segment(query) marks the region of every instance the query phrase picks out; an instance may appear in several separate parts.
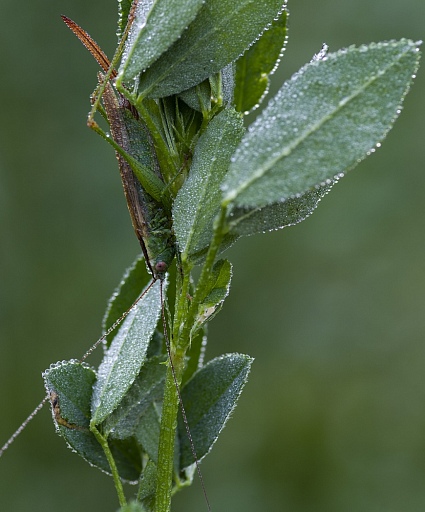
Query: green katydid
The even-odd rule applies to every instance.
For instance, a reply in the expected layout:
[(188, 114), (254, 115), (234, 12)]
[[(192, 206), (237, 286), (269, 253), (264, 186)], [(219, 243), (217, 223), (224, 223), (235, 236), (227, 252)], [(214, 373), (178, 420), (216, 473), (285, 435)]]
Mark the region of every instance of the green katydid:
[[(70, 19), (62, 16), (63, 20), (92, 54), (107, 75), (99, 74), (99, 93), (103, 99), (99, 109), (108, 122), (112, 137), (106, 134), (93, 119), (92, 112), (89, 117), (88, 125), (115, 148), (125, 195), (134, 230), (141, 246), (147, 266), (152, 276), (151, 283), (136, 301), (83, 356), (80, 361), (84, 361), (106, 337), (127, 315), (136, 303), (139, 302), (156, 281), (160, 280), (161, 303), (163, 303), (162, 283), (168, 268), (175, 256), (175, 248), (170, 207), (171, 201), (167, 187), (162, 178), (157, 161), (155, 149), (148, 130), (139, 118), (138, 113), (120, 93), (115, 91), (108, 78), (114, 78), (116, 74), (107, 57), (91, 37)], [(162, 312), (167, 351), (187, 433), (209, 511), (210, 508), (180, 393), (179, 385), (173, 363), (170, 345), (167, 334), (164, 306)], [(47, 401), (49, 397), (46, 397), (1, 450), (0, 457), (3, 452)], [(61, 425), (71, 428), (67, 422), (60, 417), (59, 397), (54, 394), (50, 396), (56, 421), (60, 420)]]
[[(133, 226), (153, 279), (163, 279), (166, 271), (174, 257), (175, 253), (168, 193), (159, 170), (154, 146), (149, 134), (139, 117), (137, 112), (121, 95), (116, 93), (109, 82), (101, 83), (108, 78), (100, 75), (104, 111), (113, 137), (107, 135), (90, 116), (88, 125), (113, 146), (116, 151), (124, 191)], [(90, 35), (69, 18), (62, 15), (62, 19), (94, 57), (102, 68), (104, 72), (116, 76), (107, 57)]]

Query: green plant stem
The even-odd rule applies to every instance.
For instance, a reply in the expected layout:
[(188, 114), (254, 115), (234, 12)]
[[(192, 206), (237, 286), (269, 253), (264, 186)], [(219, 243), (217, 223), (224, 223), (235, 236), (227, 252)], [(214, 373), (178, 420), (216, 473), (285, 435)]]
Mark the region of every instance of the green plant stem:
[(226, 217), (227, 208), (223, 206), (216, 221), (214, 235), (205, 260), (193, 299), (188, 310), (187, 307), (187, 294), (190, 282), (190, 265), (183, 265), (185, 271), (175, 315), (173, 333), (174, 342), (169, 349), (174, 369), (174, 374), (170, 363), (168, 364), (165, 387), (161, 421), (158, 455), (156, 500), (155, 505), (155, 512), (169, 512), (171, 505), (171, 500), (173, 481), (174, 453), (177, 424), (177, 418), (179, 407), (179, 395), (178, 386), (180, 386), (185, 365), (185, 354), (190, 345), (190, 332), (194, 322), (196, 313), (203, 296), (207, 280), (210, 274), (218, 252), (223, 235), (223, 228)]
[(115, 461), (111, 452), (107, 441), (97, 429), (95, 425), (91, 423), (90, 426), (90, 430), (94, 435), (101, 446), (104, 452), (110, 467), (115, 486), (117, 492), (119, 503), (121, 507), (127, 505), (127, 503), (124, 492), (122, 484)]
[(174, 375), (170, 362), (168, 365), (165, 386), (161, 420), (160, 435), (158, 450), (157, 483), (155, 506), (155, 512), (169, 512), (171, 505), (171, 499), (173, 483), (174, 453), (177, 424), (177, 417), (179, 405), (179, 397), (176, 382), (180, 383), (184, 368), (184, 358), (173, 356)]
[(194, 296), (193, 297), (182, 328), (180, 335), (176, 341), (177, 348), (182, 350), (190, 340), (190, 332), (195, 320), (196, 315), (200, 304), (205, 294), (205, 288), (217, 256), (224, 234), (224, 226), (226, 221), (227, 209), (227, 205), (222, 205), (221, 209), (215, 221), (214, 228), (214, 234), (209, 247), (204, 264), (202, 268), (200, 276), (198, 280)]

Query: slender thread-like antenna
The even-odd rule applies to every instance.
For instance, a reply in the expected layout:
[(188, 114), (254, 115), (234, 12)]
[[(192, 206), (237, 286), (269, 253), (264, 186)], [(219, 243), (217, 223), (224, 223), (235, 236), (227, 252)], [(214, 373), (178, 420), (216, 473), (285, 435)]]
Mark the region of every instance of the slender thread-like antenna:
[[(94, 351), (107, 337), (112, 332), (116, 329), (151, 288), (157, 279), (155, 277), (143, 292), (133, 303), (107, 330), (84, 354), (79, 361), (82, 362), (88, 358)], [(47, 395), (38, 405), (0, 449), (0, 458), (3, 454), (20, 434), (43, 407), (45, 403), (49, 401), (49, 396)]]
[(46, 402), (47, 402), (49, 398), (47, 395), (31, 413), (25, 420), (21, 425), (7, 441), (0, 450), (0, 458), (3, 454), (26, 427), (30, 422), (43, 407)]
[(116, 329), (128, 315), (131, 311), (147, 293), (155, 283), (157, 279), (154, 278), (143, 292), (133, 303), (130, 308), (125, 311), (111, 326), (93, 345), (89, 348), (81, 358), (80, 361), (81, 362), (85, 361), (94, 351), (107, 337), (108, 335)]
[(160, 294), (164, 335), (171, 370), (176, 389), (184, 423), (186, 432), (190, 443), (192, 454), (194, 458), (197, 471), (207, 506), (208, 512), (211, 512), (211, 507), (208, 498), (204, 481), (197, 456), (187, 417), (182, 398), (178, 381), (172, 359), (170, 342), (168, 337), (164, 305), (162, 279), (160, 285)]

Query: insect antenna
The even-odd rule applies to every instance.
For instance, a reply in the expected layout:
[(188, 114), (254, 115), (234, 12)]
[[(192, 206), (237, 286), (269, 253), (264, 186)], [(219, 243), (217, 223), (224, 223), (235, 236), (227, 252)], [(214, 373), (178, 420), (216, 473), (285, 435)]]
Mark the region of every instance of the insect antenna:
[(182, 398), (178, 381), (172, 359), (170, 341), (168, 335), (163, 295), (163, 282), (161, 279), (160, 286), (160, 296), (162, 312), (162, 318), (166, 347), (171, 370), (180, 406), (184, 424), (191, 448), (192, 454), (194, 458), (197, 472), (200, 481), (208, 512), (211, 512), (211, 508), (207, 494), (205, 484), (196, 452), (187, 417)]
[(9, 447), (13, 442), (21, 433), (31, 421), (43, 407), (45, 403), (49, 400), (49, 396), (46, 396), (37, 406), (24, 421), (20, 426), (6, 442), (0, 450), (0, 458), (3, 454)]
[(66, 16), (61, 15), (62, 19), (69, 28), (89, 51), (98, 63), (105, 73), (104, 80), (99, 83), (92, 95), (92, 107), (89, 114), (87, 123), (91, 128), (94, 116), (99, 106), (101, 98), (110, 79), (115, 79), (118, 74), (115, 67), (119, 60), (123, 51), (125, 43), (135, 18), (136, 10), (139, 0), (133, 0), (127, 19), (127, 23), (117, 48), (111, 61), (108, 58), (91, 36), (76, 23)]
[(133, 309), (139, 302), (147, 293), (151, 288), (156, 281), (154, 277), (151, 282), (143, 292), (123, 314), (115, 321), (97, 341), (86, 351), (79, 361), (82, 362), (86, 360), (94, 351), (107, 337), (112, 332), (117, 328)]
[[(151, 282), (138, 298), (133, 303), (106, 331), (84, 354), (79, 360), (81, 362), (85, 361), (94, 351), (107, 337), (110, 334), (116, 329), (151, 288), (157, 279), (153, 278)], [(0, 449), (0, 459), (4, 453), (37, 414), (50, 399), (49, 395), (47, 395), (30, 414)]]

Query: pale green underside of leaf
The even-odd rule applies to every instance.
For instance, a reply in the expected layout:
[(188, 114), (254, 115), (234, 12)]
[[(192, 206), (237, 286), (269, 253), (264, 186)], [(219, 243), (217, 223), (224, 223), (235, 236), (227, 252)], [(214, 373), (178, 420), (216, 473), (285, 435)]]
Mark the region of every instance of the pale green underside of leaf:
[[(282, 9), (282, 0), (264, 0), (260, 2), (252, 2), (252, 0), (207, 0), (195, 19), (183, 33), (181, 37), (148, 69), (140, 77), (138, 93), (142, 97), (162, 97), (176, 94), (197, 84), (223, 68), (242, 54), (247, 47), (256, 39), (263, 30), (278, 14)], [(231, 37), (228, 36), (231, 28)]]
[(247, 207), (261, 207), (283, 201), (298, 194), (303, 194), (315, 186), (334, 179), (352, 168), (365, 157), (386, 134), (400, 111), (401, 105), (418, 65), (419, 55), (417, 44), (406, 39), (346, 49), (329, 55), (322, 60), (312, 62), (304, 67), (285, 84), (250, 128), (235, 153), (223, 186), (225, 202)]
[(156, 327), (161, 312), (160, 289), (160, 282), (157, 281), (129, 314), (121, 326), (119, 331), (113, 340), (98, 370), (98, 378), (94, 387), (92, 403), (92, 422), (97, 425), (104, 421), (117, 407), (134, 381), (140, 370), (146, 357), (148, 346)]
[(139, 2), (136, 12), (136, 17), (127, 40), (119, 73), (119, 80), (130, 81), (153, 63), (180, 37), (182, 33), (194, 19), (205, 0), (153, 0), (147, 1), (143, 0)]
[[(110, 473), (110, 468), (102, 448), (89, 428), (91, 398), (93, 385), (96, 379), (96, 374), (92, 369), (78, 361), (62, 361), (52, 366), (43, 374), (47, 391), (56, 393), (59, 406), (60, 417), (68, 423), (70, 427), (58, 424), (54, 415), (57, 432), (64, 438), (69, 447), (89, 463), (105, 472)], [(137, 479), (141, 469), (140, 458), (131, 448), (131, 443), (116, 442), (110, 445), (121, 477), (129, 481), (133, 481)]]
[(195, 253), (209, 244), (213, 233), (213, 221), (219, 210), (222, 197), (220, 188), (220, 184), (229, 167), (230, 159), (244, 132), (241, 116), (232, 109), (225, 109), (210, 122), (205, 132), (200, 138), (195, 150), (189, 176), (177, 195), (173, 208), (174, 226), (176, 237), (184, 260), (188, 259), (192, 253)]
[(281, 14), (277, 20), (274, 20), (268, 30), (264, 31), (260, 38), (236, 61), (234, 104), (237, 111), (246, 113), (259, 106), (262, 100), (267, 93), (269, 85), (269, 77), (276, 69), (283, 52), (284, 46), (286, 42), (287, 26), (287, 13), (286, 11)]
[[(197, 372), (182, 390), (182, 400), (185, 405), (186, 415), (198, 460), (200, 460), (209, 452), (233, 410), (245, 384), (253, 359), (247, 355), (235, 354), (226, 354), (211, 361)], [(184, 469), (194, 463), (194, 459), (183, 421), (180, 416), (178, 428), (180, 441), (180, 469)]]
[[(329, 192), (336, 182), (336, 180), (329, 184), (315, 187), (314, 189), (305, 193), (298, 197), (294, 197), (282, 202), (273, 203), (262, 208), (256, 207), (234, 207), (230, 212), (227, 219), (227, 227), (229, 231), (225, 236), (220, 249), (220, 254), (226, 250), (242, 236), (249, 236), (260, 233), (264, 233), (295, 225), (303, 221), (311, 215), (317, 207), (322, 198)], [(200, 251), (190, 257), (196, 265), (201, 263), (208, 248), (208, 244)]]
[(237, 207), (232, 210), (228, 218), (228, 224), (230, 232), (238, 236), (248, 236), (259, 233), (263, 233), (280, 229), (298, 224), (310, 216), (317, 207), (322, 198), (327, 194), (334, 185), (333, 183), (327, 185), (315, 187), (312, 191), (307, 192), (299, 197), (290, 198), (283, 202), (273, 203), (262, 208)]

